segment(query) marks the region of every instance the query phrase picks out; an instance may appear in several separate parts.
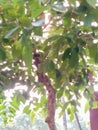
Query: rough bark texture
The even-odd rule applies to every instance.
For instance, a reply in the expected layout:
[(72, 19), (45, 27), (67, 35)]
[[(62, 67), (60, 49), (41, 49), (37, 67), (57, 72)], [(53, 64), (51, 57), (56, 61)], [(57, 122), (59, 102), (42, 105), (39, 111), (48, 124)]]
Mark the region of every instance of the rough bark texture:
[[(50, 129), (51, 130), (58, 130), (56, 129), (55, 120), (55, 116), (56, 102), (56, 92), (51, 84), (49, 79), (48, 76), (42, 73), (39, 73), (37, 70), (38, 82), (43, 83), (43, 84), (46, 88), (46, 89), (48, 92), (48, 103), (47, 107), (48, 111), (48, 115), (45, 121), (48, 125)], [(35, 52), (34, 55), (34, 61), (35, 59), (34, 63), (38, 70), (38, 66), (40, 63), (40, 55)]]

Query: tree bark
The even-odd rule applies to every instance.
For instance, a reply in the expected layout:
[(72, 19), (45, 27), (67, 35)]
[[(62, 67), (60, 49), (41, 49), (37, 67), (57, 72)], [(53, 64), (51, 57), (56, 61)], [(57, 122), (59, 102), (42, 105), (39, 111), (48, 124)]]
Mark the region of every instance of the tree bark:
[[(48, 125), (50, 130), (57, 130), (55, 122), (55, 116), (56, 102), (56, 90), (54, 90), (53, 86), (52, 86), (48, 77), (48, 76), (42, 73), (39, 73), (37, 70), (38, 82), (39, 82), (43, 84), (45, 86), (48, 93), (48, 102), (47, 107), (48, 113), (47, 117), (45, 121)], [(34, 55), (34, 61), (35, 59), (34, 63), (37, 68), (38, 71), (38, 66), (40, 63), (40, 55), (35, 52)]]
[(53, 87), (50, 82), (48, 76), (44, 74), (38, 72), (37, 74), (38, 76), (38, 81), (42, 83), (43, 83), (46, 88), (48, 92), (48, 103), (47, 107), (48, 111), (48, 115), (45, 121), (48, 125), (50, 129), (51, 130), (56, 130), (55, 120), (55, 116), (56, 102), (56, 92), (53, 88)]

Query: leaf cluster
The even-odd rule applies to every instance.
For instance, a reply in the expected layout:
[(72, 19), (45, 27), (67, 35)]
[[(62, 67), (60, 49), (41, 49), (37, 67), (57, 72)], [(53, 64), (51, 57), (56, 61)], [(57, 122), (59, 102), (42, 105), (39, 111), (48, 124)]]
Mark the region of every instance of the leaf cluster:
[[(86, 86), (92, 86), (88, 72), (88, 68), (91, 72), (97, 69), (96, 64), (98, 64), (98, 23), (97, 25), (98, 19), (98, 8), (96, 0), (77, 0), (77, 2), (74, 0), (68, 0), (67, 4), (62, 0), (31, 0), (33, 1), (27, 0), (8, 0), (6, 3), (6, 0), (0, 0), (0, 94), (4, 90), (6, 85), (12, 83), (13, 79), (16, 82), (21, 79), (27, 85), (31, 86), (35, 84), (37, 91), (41, 91), (43, 95), (47, 93), (42, 89), (42, 84), (36, 83), (36, 69), (34, 65), (34, 61), (33, 56), (35, 49), (37, 50), (41, 58), (40, 64), (38, 67), (38, 71), (41, 72), (46, 73), (50, 79), (52, 85), (57, 92), (57, 105), (59, 104), (62, 108), (63, 113), (67, 107), (68, 113), (73, 113), (76, 109), (77, 104), (79, 104), (78, 101), (81, 97), (81, 93), (85, 91)], [(63, 95), (67, 100), (66, 105), (62, 106), (59, 100)], [(36, 110), (43, 105), (47, 101), (42, 98), (42, 104), (36, 104)], [(28, 105), (24, 110), (28, 112)], [(16, 109), (18, 104), (14, 104)], [(4, 97), (2, 95), (1, 99)], [(45, 17), (49, 15), (49, 17)]]

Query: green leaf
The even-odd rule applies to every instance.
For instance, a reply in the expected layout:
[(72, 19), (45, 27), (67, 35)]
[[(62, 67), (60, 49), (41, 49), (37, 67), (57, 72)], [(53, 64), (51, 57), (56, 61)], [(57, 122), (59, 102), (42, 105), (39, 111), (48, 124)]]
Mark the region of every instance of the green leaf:
[(75, 48), (71, 51), (71, 55), (69, 59), (69, 66), (73, 68), (78, 64), (78, 54), (76, 48)]
[(85, 13), (87, 9), (86, 5), (82, 5), (82, 4), (77, 8), (77, 12), (80, 13)]
[(66, 7), (64, 5), (57, 3), (59, 4), (53, 4), (52, 7), (53, 10), (58, 12), (65, 13), (66, 11)]
[(7, 124), (8, 119), (9, 118), (5, 116), (4, 119), (4, 124)]
[(93, 101), (92, 108), (93, 109), (94, 109), (98, 108), (98, 102), (97, 101)]
[(89, 5), (94, 8), (96, 7), (96, 2), (98, 1), (94, 0), (86, 0)]
[(59, 99), (63, 96), (64, 90), (66, 88), (62, 87), (57, 93), (57, 98)]
[(40, 108), (43, 108), (44, 105), (47, 104), (46, 96), (42, 96), (40, 100), (40, 104), (39, 102)]
[(56, 79), (59, 80), (61, 79), (61, 73), (58, 69), (54, 70), (56, 71)]
[(70, 121), (73, 121), (74, 119), (74, 113), (70, 114)]
[(89, 110), (90, 106), (89, 101), (86, 101), (85, 108), (84, 112), (85, 110), (85, 113)]
[(46, 67), (48, 71), (52, 71), (52, 73), (55, 69), (55, 65), (53, 61), (51, 60), (47, 60), (46, 63)]
[(34, 111), (31, 111), (30, 114), (30, 119), (33, 124), (35, 119), (35, 115), (36, 115)]
[[(30, 42), (29, 43), (25, 43), (27, 44), (23, 47), (22, 53), (23, 59), (24, 60), (26, 65), (28, 68), (29, 69), (31, 69), (32, 65), (32, 46)], [(24, 42), (25, 42), (25, 41), (24, 40)]]
[(29, 18), (28, 20), (28, 17), (23, 15), (19, 18), (19, 20), (22, 26), (29, 27), (31, 26), (31, 22)]
[(62, 59), (63, 61), (67, 59), (68, 58), (70, 58), (71, 52), (71, 48), (67, 48), (62, 56)]
[(18, 102), (22, 102), (25, 103), (25, 99), (23, 95), (22, 97), (21, 93), (18, 97), (17, 95), (17, 100)]
[(23, 47), (21, 43), (20, 42), (21, 40), (17, 41), (15, 41), (12, 48), (12, 53), (13, 57), (17, 59), (17, 58), (21, 58), (22, 56), (22, 51)]
[(42, 27), (38, 26), (40, 27), (33, 27), (34, 36), (35, 35), (42, 36)]
[(34, 18), (38, 18), (39, 15), (43, 12), (45, 11), (43, 10), (47, 10), (47, 6), (41, 6), (37, 0), (32, 0), (34, 1), (28, 1), (28, 5), (29, 5), (31, 9), (29, 10), (32, 17)]
[(16, 112), (16, 109), (14, 107), (10, 106), (9, 109), (9, 111), (13, 114), (17, 113)]
[(0, 105), (0, 111), (4, 110), (6, 108), (5, 105)]
[(63, 20), (65, 28), (66, 27), (70, 27), (71, 25), (71, 15), (72, 15), (70, 11), (68, 11), (68, 12), (64, 14)]
[(19, 109), (20, 101), (20, 93), (18, 92), (17, 91), (11, 99), (12, 100), (10, 104), (11, 104), (11, 107), (12, 105), (15, 109)]
[(29, 114), (30, 114), (31, 110), (30, 111), (30, 106), (28, 105), (26, 106), (25, 107), (23, 110), (24, 113)]
[(95, 55), (95, 63), (98, 63), (98, 51)]
[(67, 110), (67, 112), (70, 116), (70, 117), (71, 122), (74, 118), (75, 108), (72, 104)]
[(19, 109), (19, 105), (21, 104), (17, 101), (17, 98), (15, 98), (11, 103), (11, 104), (14, 108)]
[(32, 67), (32, 57), (33, 59), (32, 52), (32, 44), (29, 38), (28, 37), (28, 32), (29, 34), (28, 30), (24, 29), (23, 31), (23, 35), (20, 41), (20, 43), (22, 46), (22, 57), (24, 61), (26, 66), (28, 67), (28, 71), (30, 71)]
[(46, 60), (45, 62), (41, 63), (40, 62), (39, 69), (38, 68), (39, 72), (44, 72), (44, 73), (48, 72), (49, 75), (50, 73), (50, 75), (54, 73), (55, 73), (55, 65), (53, 61), (51, 60)]
[(59, 118), (63, 115), (68, 105), (68, 103), (64, 103), (61, 111), (59, 114)]
[(92, 16), (93, 14), (94, 20), (95, 22), (95, 20), (98, 21), (98, 16), (97, 18), (98, 14), (98, 5), (95, 10), (94, 8), (91, 12)]
[(55, 81), (55, 85), (54, 86), (56, 89), (61, 87), (62, 86), (61, 79), (62, 81), (62, 76), (61, 72), (57, 69), (55, 69), (55, 77), (56, 77)]
[(4, 38), (7, 39), (14, 33), (19, 29), (19, 26), (18, 26), (14, 28), (9, 31), (8, 32), (5, 36)]
[(6, 54), (4, 48), (0, 46), (0, 60), (5, 60), (6, 56)]
[(98, 49), (97, 44), (92, 44), (94, 45), (89, 46), (88, 50), (89, 48), (89, 54), (91, 58), (95, 58), (95, 56), (97, 52), (97, 47)]
[(85, 17), (84, 22), (84, 26), (91, 26), (92, 21), (93, 23), (94, 17), (92, 14), (89, 14)]

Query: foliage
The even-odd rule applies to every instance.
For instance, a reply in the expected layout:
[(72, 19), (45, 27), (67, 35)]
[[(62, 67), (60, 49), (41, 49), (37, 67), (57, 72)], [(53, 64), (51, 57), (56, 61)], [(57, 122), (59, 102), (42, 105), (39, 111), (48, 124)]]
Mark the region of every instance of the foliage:
[[(98, 35), (97, 37), (98, 31), (98, 8), (96, 0), (70, 0), (66, 1), (60, 0), (8, 0), (6, 3), (6, 0), (0, 0), (0, 104), (0, 111), (5, 108), (5, 104), (1, 103), (5, 99), (2, 92), (15, 86), (15, 83), (20, 82), (28, 86), (28, 92), (19, 98), (13, 99), (12, 100), (15, 109), (18, 109), (21, 100), (23, 99), (27, 100), (29, 97), (28, 93), (32, 90), (42, 96), (46, 94), (46, 92), (41, 84), (37, 82), (36, 77), (37, 77), (36, 70), (34, 63), (34, 51), (37, 50), (41, 59), (38, 69), (39, 72), (46, 73), (50, 79), (52, 84), (54, 88), (57, 92), (57, 107), (61, 107), (62, 109), (61, 113), (63, 113), (66, 108), (69, 114), (73, 114), (77, 109), (76, 107), (79, 105), (79, 101), (81, 97), (81, 93), (84, 93), (85, 96), (92, 98), (93, 91), (91, 88), (94, 83), (93, 78), (97, 72), (93, 73), (93, 71), (97, 71), (98, 57)], [(33, 102), (35, 106), (34, 110), (38, 110), (41, 109), (40, 112), (46, 108), (46, 98), (39, 103), (37, 98)], [(66, 104), (61, 103), (60, 99), (62, 96), (66, 98)], [(11, 110), (14, 115), (14, 110), (12, 107)], [(46, 114), (45, 110), (42, 114)], [(1, 114), (6, 115), (2, 111)]]
[(19, 117), (15, 119), (14, 123), (12, 123), (6, 126), (7, 125), (3, 124), (3, 120), (2, 122), (3, 117), (0, 118), (0, 129), (3, 130), (14, 130), (12, 129), (19, 130), (27, 130), (25, 129), (31, 130), (32, 128), (31, 122), (30, 121), (27, 115), (23, 114), (25, 115), (19, 116)]
[[(44, 118), (40, 116), (36, 116), (38, 117), (36, 118), (34, 123), (32, 124), (30, 120), (28, 115), (26, 114), (23, 114), (16, 116), (14, 121), (8, 125), (5, 125), (3, 121), (3, 117), (0, 117), (0, 130), (14, 130), (12, 129), (19, 130), (28, 130), (26, 129), (31, 130), (36, 130), (34, 129), (41, 130), (46, 129), (48, 130), (48, 127), (46, 123), (44, 123), (43, 119)], [(68, 126), (68, 130), (71, 130), (72, 128), (76, 130), (77, 129), (77, 125), (75, 120), (71, 122), (70, 123), (70, 119), (68, 118), (67, 118)], [(80, 115), (79, 114), (79, 119), (82, 127), (84, 130), (88, 130), (89, 129), (86, 124), (84, 120), (82, 119)], [(62, 127), (61, 122), (62, 119), (58, 119), (60, 120), (57, 124), (56, 122), (57, 126), (57, 129), (60, 130), (58, 129), (63, 129), (63, 125)], [(68, 117), (70, 116), (66, 116)]]
[[(49, 129), (47, 124), (43, 121), (43, 117), (40, 115), (38, 116), (37, 114), (37, 118), (36, 116), (34, 123), (32, 124), (28, 115), (26, 114), (23, 114), (19, 115), (15, 117), (13, 122), (9, 124), (5, 125), (3, 121), (3, 117), (0, 117), (0, 130), (14, 130), (12, 129), (19, 130), (28, 130), (26, 129), (31, 130), (40, 130), (47, 129), (48, 130)], [(62, 124), (58, 123), (60, 124), (57, 123), (57, 128), (58, 130), (62, 128), (60, 125)]]

